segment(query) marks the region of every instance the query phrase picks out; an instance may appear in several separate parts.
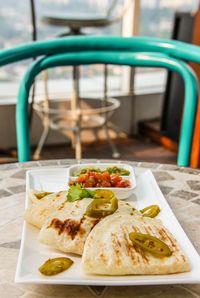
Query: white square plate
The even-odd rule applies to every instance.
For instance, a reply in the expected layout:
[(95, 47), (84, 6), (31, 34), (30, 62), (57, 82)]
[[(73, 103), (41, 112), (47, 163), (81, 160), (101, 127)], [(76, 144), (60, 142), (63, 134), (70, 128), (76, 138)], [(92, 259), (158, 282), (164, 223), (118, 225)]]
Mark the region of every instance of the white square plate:
[[(21, 245), (16, 272), (15, 282), (22, 283), (62, 284), (69, 285), (94, 285), (113, 286), (167, 284), (200, 283), (200, 258), (198, 254), (180, 225), (165, 199), (161, 192), (151, 171), (145, 170), (137, 176), (137, 186), (133, 194), (128, 201), (133, 203), (136, 208), (141, 209), (150, 204), (157, 204), (161, 207), (161, 211), (158, 217), (162, 220), (165, 226), (170, 230), (177, 240), (182, 249), (188, 258), (191, 266), (191, 271), (186, 273), (173, 274), (169, 275), (155, 275), (133, 276), (91, 276), (84, 274), (81, 269), (81, 261), (80, 257), (70, 256), (74, 261), (73, 266), (68, 270), (55, 276), (49, 277), (42, 276), (38, 271), (40, 265), (49, 258), (67, 255), (39, 243), (38, 238), (38, 229), (24, 222), (23, 228)], [(66, 184), (68, 172), (67, 169), (61, 168), (32, 170), (27, 172), (26, 188), (51, 191), (58, 191), (66, 188)], [(26, 196), (26, 208), (28, 205), (28, 199)]]

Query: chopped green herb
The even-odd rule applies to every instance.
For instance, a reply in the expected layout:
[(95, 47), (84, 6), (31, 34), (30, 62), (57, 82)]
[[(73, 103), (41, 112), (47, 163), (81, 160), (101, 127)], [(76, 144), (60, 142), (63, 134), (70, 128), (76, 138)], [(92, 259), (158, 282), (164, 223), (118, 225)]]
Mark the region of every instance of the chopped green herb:
[(69, 202), (73, 202), (77, 200), (80, 200), (86, 198), (93, 198), (94, 194), (94, 192), (90, 190), (88, 190), (84, 188), (83, 188), (81, 184), (78, 184), (71, 186), (68, 191), (67, 198), (67, 199)]

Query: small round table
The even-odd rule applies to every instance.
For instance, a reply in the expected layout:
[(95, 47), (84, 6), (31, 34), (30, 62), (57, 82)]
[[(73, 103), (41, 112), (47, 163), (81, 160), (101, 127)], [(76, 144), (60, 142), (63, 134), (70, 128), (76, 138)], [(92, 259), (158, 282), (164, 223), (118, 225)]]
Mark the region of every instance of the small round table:
[(112, 24), (115, 20), (111, 19), (113, 18), (105, 17), (70, 17), (72, 16), (67, 17), (66, 15), (62, 17), (50, 16), (43, 16), (42, 18), (42, 22), (47, 25), (70, 28), (69, 29), (69, 31), (58, 36), (74, 35), (78, 35), (83, 34), (82, 29), (87, 28), (99, 28), (106, 27)]
[[(87, 129), (92, 130), (97, 138), (97, 132), (99, 128), (103, 128), (107, 139), (113, 153), (113, 158), (119, 158), (120, 154), (110, 136), (109, 132), (109, 128), (113, 129), (118, 133), (118, 129), (109, 122), (108, 112), (102, 112), (98, 115), (95, 115), (96, 113), (94, 108), (90, 108), (90, 116), (89, 121), (84, 121), (84, 117), (78, 117), (75, 121), (70, 118), (78, 113), (84, 114), (84, 111), (81, 107), (81, 101), (84, 102), (80, 95), (80, 89), (79, 85), (80, 77), (79, 66), (73, 66), (73, 95), (70, 99), (70, 106), (68, 110), (70, 111), (70, 116), (65, 115), (64, 117), (60, 115), (67, 111), (64, 109), (55, 109), (53, 118), (50, 109), (46, 109), (49, 105), (48, 83), (47, 82), (48, 78), (47, 71), (44, 77), (45, 87), (45, 99), (39, 103), (35, 103), (33, 107), (40, 117), (42, 121), (44, 128), (34, 155), (35, 160), (39, 158), (50, 129), (56, 130), (69, 137), (69, 131), (70, 133), (70, 137), (74, 143), (76, 160), (82, 158), (82, 152), (80, 131)], [(71, 36), (76, 35), (82, 35), (86, 34), (81, 29), (90, 28), (101, 28), (106, 27), (119, 20), (118, 18), (114, 19), (108, 14), (107, 17), (92, 16), (74, 16), (63, 14), (63, 16), (43, 16), (41, 20), (44, 24), (49, 25), (67, 28), (67, 32), (61, 33), (57, 37)], [(106, 107), (110, 104), (110, 100), (107, 95), (107, 81), (108, 71), (106, 63), (104, 66), (104, 96), (100, 99), (95, 100), (101, 104), (103, 110), (107, 111)], [(119, 101), (115, 99), (115, 103), (118, 102), (117, 105), (113, 105), (113, 109), (117, 109), (119, 106)], [(70, 108), (74, 105), (74, 109)], [(88, 123), (93, 124), (88, 126)], [(62, 107), (62, 100), (60, 103)]]
[[(25, 197), (25, 174), (27, 170), (40, 167), (67, 167), (78, 162), (74, 160), (51, 160), (47, 161), (41, 161), (0, 165), (0, 265), (0, 298), (7, 298), (22, 297), (31, 298), (70, 297), (84, 298), (97, 297), (117, 297), (146, 297), (150, 298), (157, 297), (167, 298), (176, 297), (195, 298), (200, 297), (200, 285), (170, 285), (148, 286), (126, 287), (98, 287), (53, 285), (19, 284), (15, 284), (14, 279), (21, 238)], [(135, 167), (138, 171), (145, 168), (151, 169), (162, 191), (182, 226), (198, 252), (200, 252), (200, 171), (187, 168), (182, 168), (172, 165), (165, 165), (150, 163), (133, 162), (123, 161)], [(85, 163), (92, 162), (97, 162), (97, 160), (81, 160)], [(101, 160), (101, 162), (112, 162), (107, 160)]]

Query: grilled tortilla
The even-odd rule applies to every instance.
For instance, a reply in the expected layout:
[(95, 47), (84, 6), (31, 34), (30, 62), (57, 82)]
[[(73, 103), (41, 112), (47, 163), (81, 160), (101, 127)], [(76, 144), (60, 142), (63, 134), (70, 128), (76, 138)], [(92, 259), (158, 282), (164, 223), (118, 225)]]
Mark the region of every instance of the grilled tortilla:
[(40, 192), (34, 190), (30, 190), (28, 194), (29, 198), (30, 205), (29, 206), (26, 210), (24, 215), (24, 219), (29, 223), (39, 228), (40, 229), (47, 219), (51, 214), (59, 209), (59, 208), (67, 199), (66, 197), (67, 193), (66, 191), (62, 191), (50, 194), (46, 196), (41, 199), (37, 199), (36, 194)]
[[(103, 219), (90, 233), (86, 241), (82, 258), (82, 267), (85, 272), (89, 274), (106, 275), (126, 275), (159, 274), (168, 274), (189, 271), (190, 267), (186, 258), (172, 235), (162, 224), (159, 220), (148, 218), (144, 218), (140, 216), (122, 213), (120, 214), (114, 214)], [(151, 235), (158, 238), (167, 244), (172, 252), (171, 257), (156, 257), (137, 246), (134, 246), (129, 237), (129, 232), (137, 232)]]
[[(43, 226), (39, 234), (39, 241), (43, 243), (51, 246), (55, 248), (64, 252), (73, 253), (77, 254), (82, 255), (85, 242), (89, 234), (95, 225), (99, 224), (102, 219), (93, 218), (85, 215), (86, 210), (92, 199), (87, 198), (79, 201), (71, 202), (72, 203), (66, 202), (60, 210), (50, 216)], [(115, 213), (117, 214), (122, 213), (130, 214), (139, 213), (132, 206), (125, 202), (119, 200), (118, 205), (118, 209)]]

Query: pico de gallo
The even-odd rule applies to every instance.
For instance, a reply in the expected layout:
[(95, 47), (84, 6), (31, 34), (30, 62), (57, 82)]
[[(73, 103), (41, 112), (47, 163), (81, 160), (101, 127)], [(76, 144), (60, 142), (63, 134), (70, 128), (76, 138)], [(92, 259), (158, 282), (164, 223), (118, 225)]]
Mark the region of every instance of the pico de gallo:
[(130, 188), (131, 186), (130, 181), (126, 179), (124, 179), (117, 174), (109, 174), (109, 172), (105, 172), (101, 173), (95, 172), (91, 171), (93, 172), (88, 172), (84, 174), (81, 175), (74, 180), (71, 180), (69, 183), (70, 186), (78, 184), (80, 184), (84, 187), (86, 188), (101, 187), (108, 188), (112, 187), (121, 188)]

